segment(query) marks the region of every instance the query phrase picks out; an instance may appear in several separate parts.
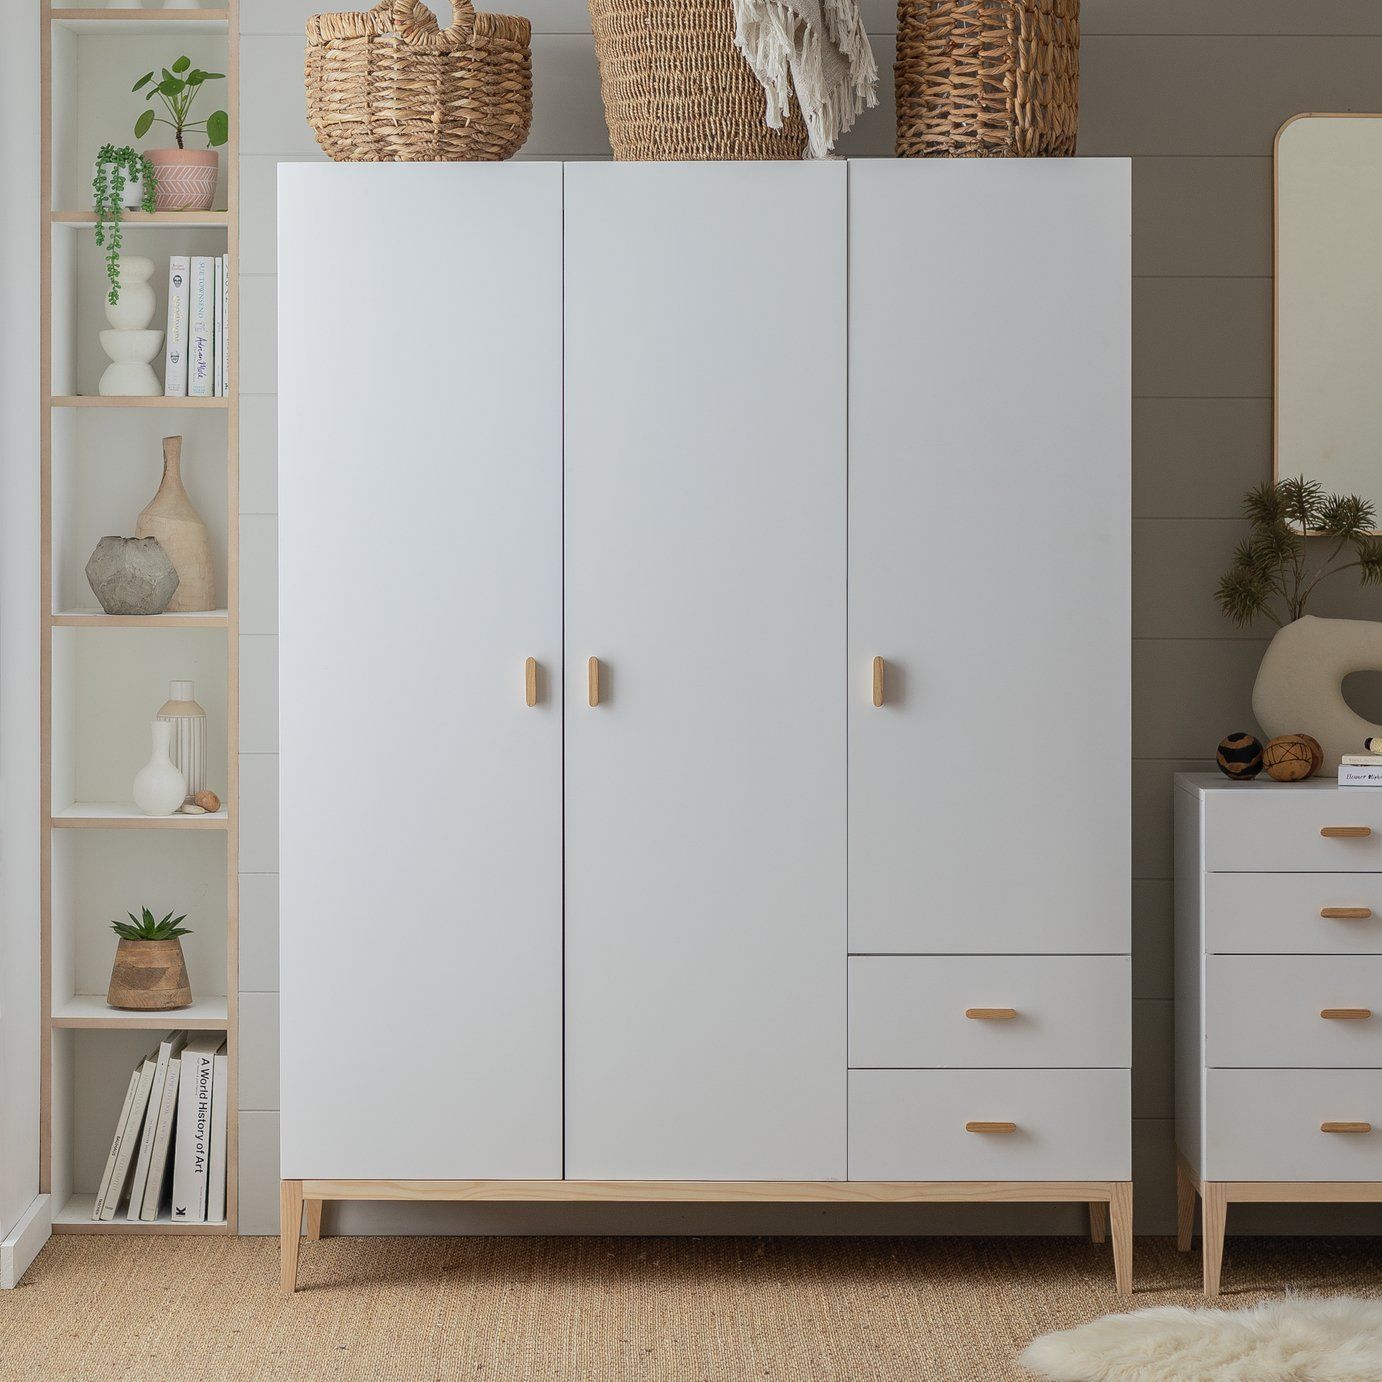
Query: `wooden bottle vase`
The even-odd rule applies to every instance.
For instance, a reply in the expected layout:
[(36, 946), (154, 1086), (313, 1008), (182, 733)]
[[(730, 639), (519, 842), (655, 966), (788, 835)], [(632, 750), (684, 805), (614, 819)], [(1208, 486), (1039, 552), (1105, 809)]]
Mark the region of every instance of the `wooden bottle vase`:
[(180, 475), (181, 436), (163, 438), (164, 469), (161, 484), (153, 499), (139, 516), (136, 537), (155, 537), (177, 572), (180, 582), (167, 607), (167, 612), (205, 611), (215, 608), (215, 581), (208, 531), (183, 488)]

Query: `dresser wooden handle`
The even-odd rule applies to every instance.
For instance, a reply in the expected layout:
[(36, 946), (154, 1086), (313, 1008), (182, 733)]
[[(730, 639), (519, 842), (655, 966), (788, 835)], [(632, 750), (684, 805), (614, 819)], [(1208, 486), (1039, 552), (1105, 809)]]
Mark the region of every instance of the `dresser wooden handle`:
[(881, 656), (875, 656), (872, 663), (872, 702), (875, 707), (881, 707), (884, 703), (884, 682), (885, 662)]
[(1371, 918), (1373, 914), (1371, 909), (1366, 907), (1325, 907), (1320, 910), (1320, 917), (1327, 919), (1367, 920)]
[(965, 1017), (969, 1019), (993, 1021), (1002, 1021), (1016, 1019), (1017, 1011), (1012, 1008), (989, 1008), (966, 1008)]
[(1327, 838), (1367, 838), (1373, 833), (1370, 826), (1327, 826), (1321, 828), (1320, 835)]
[(588, 660), (588, 696), (589, 704), (592, 708), (598, 706), (600, 699), (600, 665), (597, 657), (591, 656)]
[(1328, 1121), (1320, 1124), (1320, 1131), (1327, 1133), (1354, 1134), (1368, 1133), (1372, 1131), (1372, 1125), (1364, 1121), (1355, 1122), (1345, 1121)]
[(1011, 1134), (1017, 1132), (1017, 1124), (1010, 1122), (970, 1121), (965, 1124), (965, 1131), (969, 1133), (984, 1134)]
[(1329, 1020), (1364, 1020), (1372, 1017), (1372, 1011), (1367, 1008), (1327, 1008), (1320, 1012), (1321, 1018)]
[(538, 665), (536, 659), (532, 657), (528, 657), (525, 662), (524, 676), (525, 692), (525, 703), (529, 708), (537, 705), (537, 687)]

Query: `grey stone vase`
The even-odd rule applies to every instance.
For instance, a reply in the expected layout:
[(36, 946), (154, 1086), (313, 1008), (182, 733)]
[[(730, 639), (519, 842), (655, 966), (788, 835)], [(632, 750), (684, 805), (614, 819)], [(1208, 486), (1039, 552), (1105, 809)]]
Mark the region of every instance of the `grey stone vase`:
[(179, 584), (177, 571), (156, 538), (130, 538), (107, 536), (101, 539), (88, 561), (85, 570), (90, 585), (105, 613), (113, 615), (156, 615), (164, 612)]

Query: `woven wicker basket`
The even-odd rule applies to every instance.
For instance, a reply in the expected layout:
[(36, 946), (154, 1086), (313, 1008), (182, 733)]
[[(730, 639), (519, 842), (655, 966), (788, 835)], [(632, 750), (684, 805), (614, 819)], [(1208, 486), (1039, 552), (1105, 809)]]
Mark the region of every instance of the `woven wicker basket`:
[(419, 0), (384, 0), (369, 12), (316, 15), (307, 24), (306, 90), (308, 120), (322, 149), (336, 161), (413, 161), (502, 160), (514, 154), (526, 140), (531, 122), (530, 24), (526, 19), (475, 12), (470, 0), (453, 0), (454, 24), (441, 31), (431, 10)]
[(801, 158), (807, 143), (806, 129), (794, 106), (781, 131), (766, 126), (766, 95), (734, 43), (734, 22), (730, 0), (589, 0), (606, 118), (615, 160), (760, 160)]
[(896, 64), (897, 151), (898, 156), (1017, 156), (1072, 155), (1075, 151), (1078, 121), (1079, 53), (1079, 0), (899, 0)]

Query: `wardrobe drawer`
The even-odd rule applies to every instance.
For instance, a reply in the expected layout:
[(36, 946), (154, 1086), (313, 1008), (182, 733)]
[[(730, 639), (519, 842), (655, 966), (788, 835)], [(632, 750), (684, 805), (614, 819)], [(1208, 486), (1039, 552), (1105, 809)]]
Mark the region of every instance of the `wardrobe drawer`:
[(1126, 956), (855, 956), (849, 964), (849, 1062), (852, 1067), (1124, 1067), (1130, 1064), (1130, 959)]
[[(849, 1077), (849, 1178), (855, 1180), (1122, 1180), (1130, 1178), (1130, 1076), (1127, 1070), (853, 1070)], [(982, 1130), (994, 1126), (1011, 1131)]]
[(1209, 871), (1244, 872), (1362, 872), (1382, 870), (1382, 792), (1359, 789), (1339, 791), (1333, 783), (1322, 783), (1318, 789), (1306, 784), (1241, 784), (1239, 789), (1206, 793), (1204, 838), (1205, 868)]
[(1204, 1009), (1206, 1065), (1216, 1067), (1382, 1067), (1382, 956), (1352, 956), (1214, 955), (1207, 959)]
[[(1211, 1070), (1207, 1072), (1207, 1108), (1204, 1178), (1210, 1180), (1326, 1181), (1376, 1181), (1382, 1178), (1382, 1070)], [(1327, 1126), (1360, 1129), (1355, 1131), (1324, 1131)]]
[(1205, 949), (1216, 953), (1351, 954), (1382, 952), (1382, 873), (1309, 873), (1291, 874), (1211, 873), (1204, 877)]

